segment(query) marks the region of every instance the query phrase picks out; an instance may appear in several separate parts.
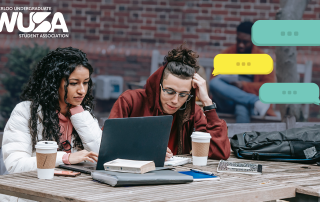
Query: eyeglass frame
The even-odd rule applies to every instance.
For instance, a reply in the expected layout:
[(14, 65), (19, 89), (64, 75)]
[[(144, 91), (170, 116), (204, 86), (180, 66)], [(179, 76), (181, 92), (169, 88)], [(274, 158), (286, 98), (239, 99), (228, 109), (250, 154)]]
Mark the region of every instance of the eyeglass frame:
[(194, 96), (190, 93), (179, 93), (172, 89), (167, 89), (163, 88), (161, 83), (160, 82), (160, 86), (162, 90), (162, 91), (168, 93), (167, 91), (170, 90), (174, 92), (173, 97), (178, 93), (178, 97), (182, 98), (186, 98), (184, 97), (183, 97), (179, 94), (184, 94), (188, 95), (187, 100), (187, 101), (191, 101), (189, 100)]

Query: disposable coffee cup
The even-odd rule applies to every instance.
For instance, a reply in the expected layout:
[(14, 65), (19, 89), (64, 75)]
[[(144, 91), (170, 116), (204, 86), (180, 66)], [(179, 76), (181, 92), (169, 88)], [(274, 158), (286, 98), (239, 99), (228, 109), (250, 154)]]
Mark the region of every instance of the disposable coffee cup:
[(193, 165), (200, 166), (206, 166), (208, 157), (210, 143), (211, 137), (210, 133), (202, 132), (193, 132), (191, 136), (192, 140), (192, 151)]
[(54, 171), (56, 160), (57, 153), (57, 149), (58, 147), (57, 142), (53, 141), (40, 141), (35, 145), (36, 150), (37, 170), (37, 175), (39, 179), (52, 179), (54, 176)]

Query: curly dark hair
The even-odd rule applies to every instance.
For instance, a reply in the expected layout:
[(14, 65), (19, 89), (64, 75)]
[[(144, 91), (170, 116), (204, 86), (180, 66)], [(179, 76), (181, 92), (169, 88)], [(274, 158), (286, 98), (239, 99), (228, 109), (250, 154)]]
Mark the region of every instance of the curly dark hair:
[(187, 79), (192, 78), (194, 74), (198, 71), (200, 67), (197, 61), (197, 59), (199, 56), (197, 53), (186, 47), (185, 48), (185, 44), (183, 44), (178, 47), (168, 52), (169, 53), (165, 56), (163, 65), (167, 66), (166, 67), (163, 74), (163, 78), (167, 78), (168, 74), (170, 73), (182, 79)]
[[(61, 134), (58, 115), (61, 110), (59, 103), (59, 94), (58, 90), (63, 78), (66, 82), (64, 87), (65, 91), (64, 101), (70, 109), (71, 104), (66, 101), (67, 97), (69, 81), (68, 79), (70, 75), (79, 65), (89, 69), (90, 78), (93, 72), (93, 68), (89, 63), (85, 53), (78, 49), (70, 47), (66, 48), (58, 48), (55, 50), (50, 52), (38, 63), (20, 97), (22, 101), (31, 101), (31, 117), (29, 121), (29, 125), (32, 141), (32, 149), (35, 150), (35, 146), (38, 141), (37, 121), (39, 120), (43, 125), (43, 129), (42, 136), (43, 140), (52, 140), (57, 142), (61, 150), (60, 139)], [(93, 117), (93, 98), (91, 90), (92, 86), (92, 81), (91, 77), (88, 83), (88, 90), (86, 95), (81, 104), (84, 110), (88, 110)], [(83, 149), (83, 144), (76, 130), (73, 127), (74, 142), (74, 146)], [(42, 120), (38, 115), (38, 109), (40, 105), (43, 118)]]

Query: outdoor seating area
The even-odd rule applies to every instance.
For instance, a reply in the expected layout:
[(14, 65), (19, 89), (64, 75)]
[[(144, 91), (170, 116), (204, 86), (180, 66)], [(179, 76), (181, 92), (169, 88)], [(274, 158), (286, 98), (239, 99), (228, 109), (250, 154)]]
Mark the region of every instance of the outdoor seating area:
[(96, 0), (12, 1), (1, 1), (0, 16), (0, 202), (39, 202), (162, 201), (265, 202), (320, 202), (320, 54), (318, 30), (320, 25), (320, 0)]

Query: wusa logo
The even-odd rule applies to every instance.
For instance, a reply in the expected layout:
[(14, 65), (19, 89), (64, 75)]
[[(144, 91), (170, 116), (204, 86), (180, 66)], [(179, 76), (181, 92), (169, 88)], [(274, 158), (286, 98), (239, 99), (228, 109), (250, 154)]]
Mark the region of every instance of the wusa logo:
[[(43, 33), (47, 32), (51, 33), (55, 31), (56, 29), (60, 29), (64, 32), (68, 32), (68, 29), (66, 25), (65, 20), (61, 12), (56, 12), (53, 17), (51, 23), (50, 22), (45, 20), (51, 13), (52, 12), (31, 12), (29, 15), (29, 25), (28, 27), (24, 27), (23, 22), (23, 16), (22, 12), (13, 12), (10, 21), (7, 13), (3, 12), (1, 15), (0, 22), (0, 32), (2, 32), (4, 25), (5, 25), (8, 32), (13, 32), (13, 30), (16, 24), (19, 31), (26, 33), (30, 32), (37, 33)], [(59, 20), (60, 24), (57, 24)]]

